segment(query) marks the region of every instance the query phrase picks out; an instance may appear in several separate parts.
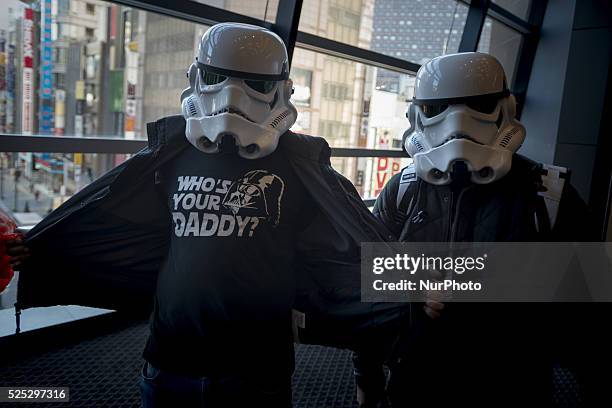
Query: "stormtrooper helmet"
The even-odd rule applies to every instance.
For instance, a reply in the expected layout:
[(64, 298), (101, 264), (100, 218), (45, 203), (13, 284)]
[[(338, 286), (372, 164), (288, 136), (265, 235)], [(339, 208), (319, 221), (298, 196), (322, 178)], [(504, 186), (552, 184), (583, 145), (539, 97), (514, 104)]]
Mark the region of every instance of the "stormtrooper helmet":
[(289, 71), (287, 51), (283, 41), (273, 32), (258, 26), (236, 23), (222, 23), (213, 26), (205, 32), (199, 45), (198, 53), (188, 71), (189, 85), (181, 94), (182, 113), (186, 120), (186, 138), (198, 149), (207, 153), (216, 153), (224, 136), (231, 136), (238, 147), (238, 154), (245, 158), (256, 159), (268, 155), (276, 149), (280, 136), (292, 126), (297, 118), (297, 111), (289, 100), (292, 93), (292, 82), (288, 77)]
[(510, 170), (513, 154), (523, 143), (525, 136), (525, 128), (516, 118), (516, 100), (509, 92), (503, 67), (492, 55), (475, 52), (446, 55), (434, 58), (421, 67), (416, 75), (415, 96), (409, 116), (412, 125), (404, 139), (404, 148), (414, 160), (417, 176), (432, 184), (441, 185), (450, 183), (453, 166), (456, 162), (463, 162), (469, 169), (471, 181), (478, 184), (487, 184), (501, 178)]

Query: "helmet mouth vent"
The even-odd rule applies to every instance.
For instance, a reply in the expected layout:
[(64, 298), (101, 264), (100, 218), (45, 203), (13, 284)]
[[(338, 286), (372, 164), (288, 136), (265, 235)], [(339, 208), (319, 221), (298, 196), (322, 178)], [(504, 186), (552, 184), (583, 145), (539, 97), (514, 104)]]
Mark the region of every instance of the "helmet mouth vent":
[(205, 137), (199, 137), (201, 138), (197, 139), (197, 144), (200, 150), (210, 153), (218, 151), (218, 145), (207, 138)]
[(484, 167), (478, 171), (478, 175), (482, 178), (487, 178), (491, 176), (493, 172), (493, 170), (489, 167)]
[(253, 154), (259, 151), (259, 146), (255, 144), (251, 144), (245, 147), (245, 151), (250, 154)]
[(204, 137), (199, 139), (199, 144), (203, 146), (204, 147), (211, 147), (214, 143), (208, 139)]
[(435, 179), (439, 179), (438, 180), (443, 178), (444, 174), (445, 173), (438, 169), (432, 169), (430, 172), (431, 176)]

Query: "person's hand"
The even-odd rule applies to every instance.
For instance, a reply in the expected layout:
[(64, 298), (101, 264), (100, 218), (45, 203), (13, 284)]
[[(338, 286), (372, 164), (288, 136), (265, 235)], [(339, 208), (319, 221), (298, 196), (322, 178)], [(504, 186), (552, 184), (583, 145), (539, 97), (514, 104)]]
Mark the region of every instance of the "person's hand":
[[(445, 298), (445, 294), (441, 291), (435, 290), (430, 290), (425, 292), (425, 300), (424, 311), (428, 317), (432, 319), (436, 319), (441, 317), (441, 313), (445, 306), (443, 302)], [(443, 276), (439, 271), (431, 270), (430, 275), (433, 280), (437, 282), (440, 282)]]
[(443, 310), (445, 306), (443, 302), (443, 294), (439, 291), (427, 291), (425, 295), (426, 297), (424, 308), (425, 313), (432, 319), (436, 319), (440, 317)]
[(23, 243), (23, 236), (20, 234), (15, 237), (16, 238), (9, 239), (5, 241), (6, 254), (10, 257), (10, 264), (13, 269), (19, 270), (19, 268), (31, 255), (30, 249)]

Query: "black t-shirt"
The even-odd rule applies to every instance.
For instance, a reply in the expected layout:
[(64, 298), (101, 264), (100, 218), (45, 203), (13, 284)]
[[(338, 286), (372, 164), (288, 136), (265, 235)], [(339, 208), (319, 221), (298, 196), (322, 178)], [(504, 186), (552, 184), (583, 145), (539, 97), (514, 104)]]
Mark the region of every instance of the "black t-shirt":
[(241, 158), (234, 149), (216, 154), (205, 154), (191, 146), (160, 171), (160, 193), (167, 202), (172, 224), (169, 252), (159, 274), (150, 336), (144, 355), (147, 360), (163, 369), (188, 374), (205, 375), (242, 370), (261, 369), (261, 363), (274, 370), (287, 365), (292, 352), (290, 318), (295, 289), (294, 263), (296, 235), (309, 221), (313, 205), (287, 159), (278, 151), (262, 159), (252, 160)]

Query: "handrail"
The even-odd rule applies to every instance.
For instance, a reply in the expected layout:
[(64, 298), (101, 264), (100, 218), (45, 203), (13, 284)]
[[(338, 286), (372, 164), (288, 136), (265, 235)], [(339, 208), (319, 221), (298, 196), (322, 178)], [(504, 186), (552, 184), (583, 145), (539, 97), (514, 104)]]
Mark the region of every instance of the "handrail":
[[(141, 139), (105, 138), (57, 136), (32, 136), (0, 134), (0, 152), (26, 152), (49, 153), (93, 153), (116, 154), (128, 154), (135, 153), (147, 146), (147, 140)], [(394, 157), (398, 158), (407, 157), (406, 153), (401, 150), (379, 149), (349, 148), (332, 148), (332, 157)]]

